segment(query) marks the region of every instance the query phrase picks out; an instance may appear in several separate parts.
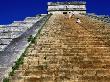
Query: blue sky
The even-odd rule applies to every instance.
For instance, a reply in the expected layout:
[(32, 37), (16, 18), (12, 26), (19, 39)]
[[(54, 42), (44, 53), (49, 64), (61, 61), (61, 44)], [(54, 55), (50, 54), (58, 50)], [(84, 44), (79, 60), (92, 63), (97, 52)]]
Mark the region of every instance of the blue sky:
[[(13, 22), (13, 21), (17, 21), (22, 20), (26, 17), (30, 16), (34, 16), (41, 13), (47, 13), (47, 2), (50, 1), (55, 1), (53, 2), (60, 1), (77, 1), (75, 0), (0, 0), (0, 24), (9, 24)], [(106, 14), (104, 15), (110, 15), (110, 0), (83, 0), (81, 1), (86, 1), (87, 3), (87, 12), (90, 13), (102, 14), (102, 15)], [(79, 1), (81, 0), (76, 0)]]

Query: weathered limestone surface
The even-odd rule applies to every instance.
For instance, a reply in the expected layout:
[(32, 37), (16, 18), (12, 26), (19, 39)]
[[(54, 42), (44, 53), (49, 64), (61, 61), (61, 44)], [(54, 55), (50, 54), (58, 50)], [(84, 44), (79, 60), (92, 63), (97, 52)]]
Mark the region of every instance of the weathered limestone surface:
[[(110, 38), (109, 33), (110, 35), (110, 30), (109, 26), (104, 24), (104, 23), (94, 20), (91, 19), (85, 16), (75, 16), (70, 19), (65, 19), (65, 16), (61, 15), (52, 15), (48, 22), (46, 24), (43, 28), (40, 35), (36, 40), (36, 43), (31, 45), (28, 49), (26, 55), (24, 59), (24, 63), (17, 71), (16, 69), (16, 73), (14, 76), (10, 77), (11, 82), (110, 82), (110, 44), (109, 40)], [(77, 17), (81, 19), (81, 24), (76, 24), (76, 19)]]

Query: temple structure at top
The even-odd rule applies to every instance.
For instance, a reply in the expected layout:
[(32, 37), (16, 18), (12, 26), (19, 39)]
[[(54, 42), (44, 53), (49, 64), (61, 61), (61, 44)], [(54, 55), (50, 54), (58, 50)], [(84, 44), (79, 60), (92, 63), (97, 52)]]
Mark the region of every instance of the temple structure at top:
[(75, 1), (73, 2), (48, 2), (48, 14), (66, 14), (70, 13), (77, 14), (86, 14), (86, 2), (84, 1)]

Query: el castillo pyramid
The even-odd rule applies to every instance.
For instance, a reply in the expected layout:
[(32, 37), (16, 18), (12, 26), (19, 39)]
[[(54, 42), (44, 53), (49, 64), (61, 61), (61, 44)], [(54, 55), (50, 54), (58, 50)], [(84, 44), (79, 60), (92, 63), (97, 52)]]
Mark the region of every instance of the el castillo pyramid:
[[(48, 5), (48, 14), (37, 15), (36, 17), (29, 17), (27, 18), (23, 21), (15, 22), (12, 24), (7, 26), (7, 27), (12, 28), (12, 27), (17, 29), (16, 30), (4, 31), (1, 30), (1, 44), (3, 47), (3, 43), (7, 43), (4, 39), (7, 37), (9, 44), (4, 48), (2, 47), (0, 54), (0, 63), (1, 67), (0, 70), (1, 82), (55, 82), (110, 82), (110, 18), (109, 16), (86, 13), (86, 2), (79, 2), (75, 1), (77, 2), (49, 2)], [(6, 34), (11, 32), (14, 33), (9, 35), (11, 36), (10, 37), (5, 35), (3, 37), (3, 33)], [(6, 27), (4, 26), (1, 28), (3, 29)], [(19, 26), (23, 28), (20, 30)], [(16, 33), (16, 35), (12, 36), (10, 35), (15, 35), (13, 34)], [(77, 21), (80, 20), (80, 22)]]

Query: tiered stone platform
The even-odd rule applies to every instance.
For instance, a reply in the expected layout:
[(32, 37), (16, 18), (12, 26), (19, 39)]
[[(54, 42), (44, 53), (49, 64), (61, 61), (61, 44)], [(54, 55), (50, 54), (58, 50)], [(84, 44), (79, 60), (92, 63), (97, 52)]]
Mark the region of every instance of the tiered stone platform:
[[(24, 59), (24, 64), (20, 66), (20, 67), (12, 77), (10, 77), (10, 82), (110, 82), (110, 45), (109, 41), (110, 37), (110, 26), (103, 23), (99, 21), (88, 18), (90, 17), (82, 16), (75, 16), (70, 19), (66, 19), (64, 15), (52, 15), (51, 17), (43, 28), (39, 36), (38, 38), (37, 36), (36, 42), (35, 44), (31, 44), (29, 48), (27, 49), (26, 56)], [(82, 23), (81, 24), (77, 24), (76, 22), (76, 18), (80, 18)]]

